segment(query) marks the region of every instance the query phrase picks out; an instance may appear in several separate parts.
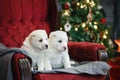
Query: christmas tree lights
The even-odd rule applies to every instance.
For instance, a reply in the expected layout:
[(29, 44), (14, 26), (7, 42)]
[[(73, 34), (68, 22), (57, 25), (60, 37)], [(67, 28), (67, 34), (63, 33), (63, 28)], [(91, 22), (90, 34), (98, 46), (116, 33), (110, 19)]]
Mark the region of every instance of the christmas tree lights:
[(108, 52), (110, 53), (109, 51), (111, 50), (113, 46), (112, 47), (110, 43), (109, 45), (110, 35), (110, 31), (111, 27), (106, 24), (106, 17), (104, 11), (102, 7), (99, 3), (99, 0), (61, 0), (62, 7), (61, 24), (62, 24), (60, 28), (60, 30), (63, 30), (67, 32), (68, 34), (69, 40), (71, 41), (84, 42), (82, 41), (89, 42), (94, 42), (99, 43), (103, 45), (107, 48)]

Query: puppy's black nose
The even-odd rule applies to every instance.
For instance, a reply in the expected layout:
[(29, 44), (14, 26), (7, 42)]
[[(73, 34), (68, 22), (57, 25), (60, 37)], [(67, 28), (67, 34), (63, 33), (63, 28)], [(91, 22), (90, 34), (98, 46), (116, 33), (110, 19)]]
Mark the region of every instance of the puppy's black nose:
[(65, 51), (66, 49), (65, 45), (64, 47), (63, 47)]
[(48, 48), (48, 45), (45, 45), (45, 48)]

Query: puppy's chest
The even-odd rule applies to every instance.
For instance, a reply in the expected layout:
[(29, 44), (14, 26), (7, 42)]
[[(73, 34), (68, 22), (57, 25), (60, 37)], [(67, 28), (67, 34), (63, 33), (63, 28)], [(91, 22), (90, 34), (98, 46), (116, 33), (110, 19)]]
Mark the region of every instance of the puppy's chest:
[(33, 53), (32, 51), (31, 57), (35, 58), (38, 59), (36, 58), (40, 58), (44, 57), (44, 53), (40, 52), (38, 52), (34, 51)]
[(61, 64), (62, 62), (62, 56), (60, 55), (54, 55), (51, 59), (51, 63)]
[(51, 64), (52, 68), (62, 68), (63, 66), (63, 61), (62, 56), (55, 56), (51, 58)]

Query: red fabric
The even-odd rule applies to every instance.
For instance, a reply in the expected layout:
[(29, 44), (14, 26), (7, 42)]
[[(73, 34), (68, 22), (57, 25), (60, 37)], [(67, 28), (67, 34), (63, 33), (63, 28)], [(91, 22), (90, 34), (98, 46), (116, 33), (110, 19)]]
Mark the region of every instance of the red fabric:
[(28, 35), (30, 33), (34, 30), (37, 29), (42, 29), (46, 30), (49, 35), (50, 30), (50, 26), (49, 21), (51, 21), (47, 19), (49, 19), (48, 13), (49, 15), (48, 11), (49, 11), (47, 7), (48, 7), (49, 2), (48, 1), (50, 0), (0, 0), (0, 43), (2, 43), (8, 47), (19, 47), (21, 46), (23, 41)]
[(81, 75), (83, 74), (79, 75), (71, 74), (66, 74), (62, 73), (64, 74), (41, 74), (33, 75), (33, 80), (105, 80), (105, 76), (99, 76), (101, 75), (97, 76), (87, 75)]
[(83, 42), (69, 42), (68, 44), (70, 57), (78, 61), (93, 61), (100, 60), (98, 58), (97, 51), (101, 49), (105, 49), (105, 47), (104, 46), (97, 43)]
[(115, 62), (111, 61), (107, 62), (109, 63), (109, 66), (110, 64), (112, 68), (110, 70), (110, 80), (120, 80), (120, 57), (116, 57), (118, 58), (115, 58)]
[[(53, 4), (53, 0), (0, 0), (0, 43), (3, 43), (5, 46), (10, 47), (20, 47), (22, 44), (23, 40), (27, 37), (30, 32), (36, 29), (42, 29), (46, 30), (49, 35), (50, 29), (53, 30), (53, 27), (55, 30), (56, 24), (54, 27), (53, 25), (56, 21), (57, 17), (56, 16), (56, 9), (53, 5), (51, 6), (50, 4)], [(76, 59), (81, 61), (86, 60), (94, 60), (98, 59), (93, 57), (97, 57), (95, 53), (98, 48), (100, 48), (100, 45), (96, 45), (92, 44), (86, 42), (87, 43), (69, 43), (70, 50), (70, 54), (71, 56), (73, 55), (74, 59), (76, 56)], [(98, 76), (82, 75), (64, 74), (39, 74), (37, 75), (33, 75), (33, 79), (36, 80), (44, 80), (42, 79), (49, 80), (87, 80), (105, 80), (105, 76)], [(18, 65), (18, 61), (20, 58), (24, 58), (26, 57), (22, 54), (15, 54), (12, 59), (12, 65), (14, 77), (15, 80), (21, 80), (20, 71)], [(92, 48), (94, 48), (94, 51), (89, 50)], [(92, 52), (87, 52), (90, 51)], [(93, 55), (95, 56), (90, 56)], [(56, 4), (55, 6), (57, 6)], [(89, 45), (88, 47), (88, 43)], [(91, 47), (92, 45), (93, 47)], [(86, 55), (85, 53), (86, 51)]]
[(14, 77), (13, 75), (14, 80), (21, 80), (20, 72), (18, 63), (20, 58), (25, 58), (26, 56), (22, 54), (17, 54), (19, 53), (15, 54), (14, 53), (12, 60), (12, 67), (13, 73)]
[(116, 57), (115, 60), (115, 64), (120, 66), (120, 57)]

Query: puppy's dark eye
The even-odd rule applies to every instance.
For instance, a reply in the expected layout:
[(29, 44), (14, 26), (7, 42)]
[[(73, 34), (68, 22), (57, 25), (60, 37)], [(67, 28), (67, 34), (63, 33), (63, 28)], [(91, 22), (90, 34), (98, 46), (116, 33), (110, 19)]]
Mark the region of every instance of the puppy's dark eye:
[(57, 41), (60, 43), (62, 43), (62, 40)]
[(40, 39), (39, 42), (42, 42), (44, 40)]

